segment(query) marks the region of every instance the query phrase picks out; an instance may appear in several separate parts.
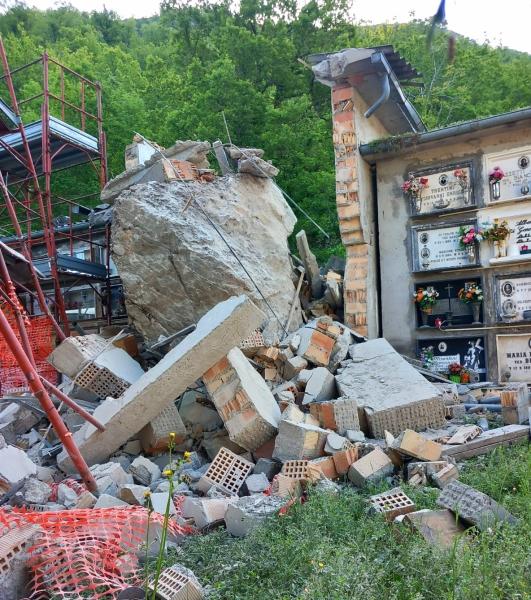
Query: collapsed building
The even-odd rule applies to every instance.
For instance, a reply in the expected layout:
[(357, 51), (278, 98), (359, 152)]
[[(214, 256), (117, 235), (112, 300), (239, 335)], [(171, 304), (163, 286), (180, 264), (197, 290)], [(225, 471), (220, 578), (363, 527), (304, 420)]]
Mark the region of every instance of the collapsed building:
[[(362, 195), (371, 182), (371, 166), (363, 163), (358, 149), (361, 139), (423, 127), (397, 83), (418, 74), (390, 49), (357, 49), (312, 58), (318, 78), (332, 86), (339, 218), (347, 259), (320, 269), (302, 230), (296, 234), (297, 256), (287, 245), (297, 219), (273, 177), (279, 172), (258, 149), (205, 141), (178, 141), (167, 150), (137, 134), (125, 152), (125, 171), (107, 182), (102, 114), (97, 111), (96, 136), (84, 130), (87, 108), (83, 101), (81, 129), (49, 115), (51, 95), (46, 79), (43, 92), (44, 120), (26, 126), (20, 117), (16, 94), (10, 87), (12, 108), (0, 104), (3, 127), (0, 145), (17, 144), (25, 158), (20, 175), (46, 210), (34, 211), (28, 194), (22, 201), (8, 176), (14, 167), (0, 151), (3, 198), (14, 230), (0, 245), (3, 308), (0, 329), (5, 341), (2, 360), (11, 359), (9, 377), (2, 378), (0, 413), (0, 584), (13, 599), (29, 584), (32, 593), (116, 594), (145, 583), (140, 558), (186, 542), (186, 536), (223, 524), (234, 537), (247, 535), (268, 517), (286, 511), (313, 486), (336, 494), (346, 485), (362, 490), (375, 483), (387, 482), (393, 489), (367, 499), (372, 512), (403, 520), (432, 543), (450, 544), (469, 527), (486, 528), (496, 520), (515, 524), (515, 518), (488, 497), (459, 482), (459, 461), (528, 439), (529, 397), (526, 381), (457, 383), (382, 336), (378, 274), (387, 259), (378, 255), (377, 207)], [(101, 162), (99, 205), (90, 211), (74, 200), (52, 199), (53, 156), (59, 168), (80, 165), (87, 154)], [(194, 574), (177, 564), (146, 583), (164, 598), (202, 598), (204, 593)], [(419, 511), (398, 485), (402, 482), (440, 487), (439, 511)], [(69, 308), (66, 296), (75, 287), (95, 293), (95, 308), (80, 318), (84, 307)], [(381, 68), (386, 71), (390, 88), (378, 99)], [(53, 148), (41, 166), (38, 151), (48, 139)], [(57, 221), (52, 209), (69, 206), (68, 218)], [(54, 569), (67, 555), (76, 569)], [(497, 427), (489, 428), (486, 412), (499, 414)], [(101, 90), (95, 85), (96, 108), (101, 109)], [(53, 61), (61, 73), (79, 77)], [(209, 163), (214, 155), (220, 174)]]

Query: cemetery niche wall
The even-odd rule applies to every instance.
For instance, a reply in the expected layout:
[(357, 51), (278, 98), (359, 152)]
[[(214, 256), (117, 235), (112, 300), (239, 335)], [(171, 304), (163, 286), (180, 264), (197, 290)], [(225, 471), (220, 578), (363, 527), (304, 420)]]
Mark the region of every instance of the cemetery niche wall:
[(511, 382), (526, 382), (531, 383), (531, 332), (524, 334), (502, 334), (496, 336), (498, 366), (500, 377)]
[(496, 278), (496, 310), (497, 320), (506, 323), (513, 323), (526, 321), (531, 323), (531, 273), (509, 275), (498, 275)]

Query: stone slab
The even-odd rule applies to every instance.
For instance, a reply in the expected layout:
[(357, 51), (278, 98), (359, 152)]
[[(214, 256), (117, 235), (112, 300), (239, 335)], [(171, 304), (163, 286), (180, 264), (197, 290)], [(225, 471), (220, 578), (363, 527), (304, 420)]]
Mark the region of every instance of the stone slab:
[[(90, 465), (104, 460), (153, 419), (227, 353), (261, 325), (266, 316), (244, 294), (219, 303), (199, 321), (195, 330), (162, 358), (160, 362), (132, 384), (119, 399), (106, 399), (94, 412), (94, 417), (102, 422), (106, 428), (103, 433), (90, 424), (85, 424), (73, 437), (81, 453)], [(63, 470), (71, 471), (74, 465), (64, 450), (58, 457), (58, 464)]]

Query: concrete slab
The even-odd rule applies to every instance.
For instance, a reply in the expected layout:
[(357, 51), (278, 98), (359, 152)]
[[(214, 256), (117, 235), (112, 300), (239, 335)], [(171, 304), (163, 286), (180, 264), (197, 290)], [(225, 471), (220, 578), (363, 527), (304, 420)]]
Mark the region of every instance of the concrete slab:
[[(218, 304), (199, 321), (195, 330), (165, 356), (160, 362), (132, 384), (119, 399), (106, 399), (94, 412), (94, 417), (102, 421), (106, 429), (103, 433), (88, 423), (74, 434), (74, 440), (88, 463), (93, 464), (104, 460), (153, 419), (219, 360), (262, 324), (266, 316), (244, 294)], [(73, 471), (73, 465), (65, 451), (58, 456), (58, 464), (64, 471)]]
[(437, 428), (445, 425), (445, 417), (444, 402), (437, 388), (429, 382), (395, 351), (393, 347), (383, 338), (379, 338), (351, 346), (349, 351), (353, 361), (335, 376), (340, 395), (355, 399), (358, 405), (364, 411), (360, 415), (360, 423), (366, 422), (371, 437), (382, 438), (386, 429), (394, 435), (398, 435), (406, 429), (421, 430), (430, 427)]

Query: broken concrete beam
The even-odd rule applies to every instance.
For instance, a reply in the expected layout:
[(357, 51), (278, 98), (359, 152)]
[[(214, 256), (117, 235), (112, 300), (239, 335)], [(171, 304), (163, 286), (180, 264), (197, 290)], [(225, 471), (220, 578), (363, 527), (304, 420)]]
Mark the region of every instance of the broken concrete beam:
[(388, 491), (375, 495), (370, 496), (369, 501), (371, 507), (375, 512), (383, 514), (386, 520), (391, 521), (397, 516), (406, 514), (415, 511), (415, 505), (409, 497), (398, 487), (396, 487)]
[(453, 460), (458, 461), (475, 456), (485, 454), (500, 446), (504, 446), (526, 441), (529, 437), (529, 427), (525, 425), (511, 425), (485, 431), (479, 436), (469, 442), (459, 445), (452, 445), (444, 446), (442, 454), (444, 458), (449, 457)]
[(487, 495), (473, 488), (458, 481), (450, 481), (443, 489), (437, 500), (437, 504), (442, 507), (450, 510), (463, 520), (475, 526), (482, 531), (494, 526), (498, 522), (505, 522), (511, 524), (516, 524), (518, 520), (494, 500)]
[(126, 502), (108, 494), (103, 493), (99, 496), (93, 508), (95, 509), (104, 508), (126, 507), (131, 506)]
[(229, 145), (225, 147), (227, 153), (231, 160), (237, 160), (246, 157), (254, 156), (262, 158), (264, 154), (264, 150), (256, 148), (238, 148)]
[(359, 430), (358, 406), (355, 400), (350, 398), (338, 398), (340, 399), (318, 402), (309, 404), (310, 413), (318, 420), (321, 427), (335, 431), (341, 435), (346, 435), (347, 431), (352, 431)]
[(285, 500), (276, 496), (252, 496), (250, 497), (243, 497), (229, 503), (225, 516), (226, 528), (229, 534), (238, 537), (244, 537), (261, 524), (269, 517), (277, 514), (281, 507), (285, 504)]
[(264, 381), (252, 366), (239, 348), (233, 348), (225, 357), (203, 374), (203, 380), (209, 394), (225, 425), (231, 440), (247, 450), (252, 451), (263, 445), (275, 435), (280, 417), (280, 410), (271, 392)]
[(230, 502), (238, 498), (232, 496), (223, 498), (206, 498), (186, 497), (182, 507), (182, 516), (187, 519), (193, 519), (196, 527), (200, 529), (208, 526), (218, 521), (222, 521), (224, 517)]
[(275, 441), (275, 448), (273, 454), (273, 458), (284, 462), (288, 460), (299, 460), (316, 458), (322, 455), (323, 451), (329, 431), (308, 424), (282, 420), (279, 425), (279, 432)]
[(213, 486), (215, 486), (228, 495), (237, 495), (246, 478), (252, 471), (254, 464), (231, 452), (225, 448), (221, 448), (209, 467), (207, 471), (201, 478), (199, 482), (199, 489), (205, 493)]
[(456, 541), (466, 530), (462, 523), (456, 519), (451, 511), (443, 509), (444, 510), (424, 510), (408, 513), (404, 519), (404, 523), (408, 524), (421, 535), (428, 543), (448, 549), (453, 547)]
[(311, 286), (312, 293), (312, 297), (316, 299), (321, 297), (322, 293), (322, 282), (318, 264), (315, 256), (311, 251), (308, 242), (306, 234), (304, 230), (300, 230), (296, 235), (297, 250), (302, 261)]
[(426, 461), (437, 461), (441, 458), (442, 445), (427, 439), (420, 434), (412, 430), (408, 429), (392, 442), (391, 447), (401, 453), (411, 457)]
[(48, 357), (47, 360), (55, 369), (72, 379), (79, 373), (84, 365), (93, 359), (108, 346), (108, 341), (99, 335), (95, 334), (72, 337), (68, 337), (58, 345)]
[(381, 338), (357, 344), (351, 346), (349, 351), (353, 361), (336, 375), (337, 386), (341, 395), (356, 399), (358, 406), (364, 410), (369, 432), (374, 438), (383, 438), (385, 430), (389, 431), (394, 435), (398, 435), (406, 429), (421, 430), (431, 427), (436, 428), (443, 427), (446, 422), (445, 418), (444, 403), (437, 389), (400, 356), (385, 339)]
[[(106, 428), (103, 433), (88, 423), (74, 434), (74, 440), (86, 461), (91, 464), (104, 460), (128, 440), (135, 433), (155, 418), (162, 409), (174, 401), (208, 369), (216, 363), (244, 338), (261, 324), (265, 316), (245, 295), (231, 298), (217, 305), (200, 320), (196, 329), (179, 344), (171, 350), (151, 369), (128, 388), (120, 398), (106, 400), (97, 407), (93, 414)], [(64, 470), (72, 470), (72, 464), (67, 454), (63, 451), (58, 458), (58, 464)]]
[(238, 172), (252, 175), (256, 177), (265, 178), (272, 178), (279, 174), (279, 170), (271, 162), (263, 160), (257, 156), (250, 156), (239, 159), (238, 164)]
[(393, 473), (394, 466), (388, 456), (379, 448), (375, 449), (352, 464), (348, 471), (348, 477), (351, 482), (358, 487), (362, 487), (369, 483), (374, 483)]
[(143, 449), (147, 454), (155, 454), (167, 450), (170, 440), (170, 434), (175, 434), (173, 441), (176, 445), (180, 444), (186, 439), (187, 433), (186, 428), (174, 403), (173, 402), (163, 409), (161, 413), (140, 431), (138, 435)]
[(310, 376), (306, 384), (304, 398), (302, 404), (306, 405), (313, 402), (319, 402), (332, 399), (336, 394), (336, 385), (334, 377), (326, 367), (318, 367), (310, 371)]

